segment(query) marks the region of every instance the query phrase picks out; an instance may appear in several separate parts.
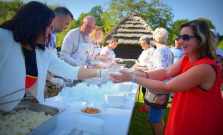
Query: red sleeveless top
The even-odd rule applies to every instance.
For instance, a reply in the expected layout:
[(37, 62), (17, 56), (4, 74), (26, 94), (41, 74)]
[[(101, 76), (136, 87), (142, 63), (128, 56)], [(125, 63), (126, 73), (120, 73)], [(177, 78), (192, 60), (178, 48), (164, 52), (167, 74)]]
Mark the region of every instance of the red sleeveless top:
[(219, 66), (212, 60), (207, 57), (197, 61), (195, 63), (191, 64), (188, 57), (184, 56), (181, 67), (181, 73), (185, 72), (190, 68), (199, 64), (209, 64), (214, 66), (217, 70), (217, 78), (212, 88), (206, 91), (202, 90), (199, 86), (193, 88), (182, 92), (175, 93), (169, 115), (165, 132), (165, 135), (223, 135), (223, 101), (220, 88), (221, 84), (221, 75)]

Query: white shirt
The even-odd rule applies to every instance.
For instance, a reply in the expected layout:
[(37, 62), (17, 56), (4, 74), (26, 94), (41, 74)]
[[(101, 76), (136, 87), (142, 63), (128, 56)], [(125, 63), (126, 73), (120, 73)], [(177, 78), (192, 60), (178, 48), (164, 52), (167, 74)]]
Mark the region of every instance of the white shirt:
[(113, 50), (110, 50), (107, 46), (101, 49), (101, 53), (99, 54), (107, 54), (111, 56), (113, 60), (114, 58), (115, 60), (116, 55)]
[(60, 54), (60, 58), (71, 65), (76, 66), (83, 66), (87, 63), (91, 63), (89, 62), (92, 61), (90, 54), (91, 56), (93, 49), (91, 44), (92, 44), (91, 38), (90, 35), (88, 35), (84, 36), (81, 32), (79, 28), (75, 28), (77, 29), (70, 30), (65, 37), (63, 43)]
[(143, 50), (141, 54), (138, 59), (138, 60), (140, 64), (140, 66), (142, 66), (146, 65), (149, 59), (149, 57), (155, 50), (155, 48), (151, 47), (146, 50)]

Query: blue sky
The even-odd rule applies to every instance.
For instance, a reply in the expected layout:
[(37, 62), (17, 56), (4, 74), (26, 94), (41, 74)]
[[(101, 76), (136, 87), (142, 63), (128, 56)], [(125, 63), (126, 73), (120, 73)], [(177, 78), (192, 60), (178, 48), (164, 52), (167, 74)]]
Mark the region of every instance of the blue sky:
[[(170, 6), (174, 10), (172, 11), (174, 15), (173, 21), (178, 20), (184, 19), (193, 20), (199, 18), (199, 17), (206, 18), (212, 21), (213, 24), (216, 28), (217, 32), (223, 35), (223, 0), (160, 0), (162, 1)], [(38, 1), (45, 2), (48, 4), (59, 4), (67, 7), (72, 13), (75, 19), (78, 19), (81, 13), (86, 13), (90, 11), (92, 7), (100, 5), (104, 8), (104, 4), (109, 2), (111, 0), (36, 0)], [(23, 0), (25, 3), (30, 1), (32, 0)], [(148, 3), (151, 0), (147, 0)], [(8, 1), (10, 0), (5, 0)]]

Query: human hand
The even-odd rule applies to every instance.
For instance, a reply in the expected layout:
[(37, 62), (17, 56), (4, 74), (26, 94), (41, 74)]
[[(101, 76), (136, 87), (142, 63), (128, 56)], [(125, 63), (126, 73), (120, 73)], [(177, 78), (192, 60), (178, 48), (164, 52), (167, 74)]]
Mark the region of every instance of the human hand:
[(131, 81), (133, 77), (133, 74), (134, 76), (135, 72), (130, 72), (126, 70), (120, 70), (119, 72), (122, 74), (113, 73), (109, 73), (109, 79), (114, 83), (118, 83)]
[(108, 78), (109, 77), (108, 74), (114, 72), (114, 69), (112, 68), (108, 68), (106, 69), (100, 69), (102, 70), (101, 73), (101, 78)]
[(144, 71), (144, 67), (136, 67), (137, 71), (143, 72)]
[(117, 66), (117, 64), (115, 60), (112, 60), (112, 62), (113, 66)]
[(133, 75), (137, 75), (136, 76), (145, 78), (145, 73), (142, 71), (135, 71), (134, 70)]
[(50, 80), (49, 81), (56, 85), (57, 88), (62, 88), (60, 87), (65, 88), (66, 87), (65, 84), (66, 83), (62, 80), (64, 79), (58, 78), (51, 77), (53, 78)]

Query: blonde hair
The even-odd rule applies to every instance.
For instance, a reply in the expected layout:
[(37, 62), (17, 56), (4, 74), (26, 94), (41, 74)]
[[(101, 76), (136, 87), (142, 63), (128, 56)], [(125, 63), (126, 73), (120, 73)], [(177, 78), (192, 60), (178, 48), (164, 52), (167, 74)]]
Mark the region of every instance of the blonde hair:
[[(95, 39), (97, 42), (101, 42), (102, 40), (103, 35), (103, 31), (101, 27), (97, 26), (95, 26), (95, 28), (91, 33), (90, 35), (93, 42)], [(96, 39), (96, 35), (95, 37), (97, 31), (101, 31), (101, 38), (100, 39)]]
[(157, 27), (159, 28), (156, 28), (153, 34), (153, 39), (155, 39), (155, 41), (160, 42), (166, 42), (168, 38), (168, 35), (167, 30), (161, 27)]
[(193, 20), (195, 21), (191, 21), (181, 24), (180, 30), (184, 27), (190, 27), (192, 30), (194, 34), (200, 42), (200, 43), (196, 49), (196, 51), (198, 59), (201, 59), (205, 57), (206, 56), (210, 58), (211, 59), (215, 59), (216, 57), (216, 46), (214, 44), (214, 40), (213, 40), (209, 26), (206, 21), (202, 20)]

